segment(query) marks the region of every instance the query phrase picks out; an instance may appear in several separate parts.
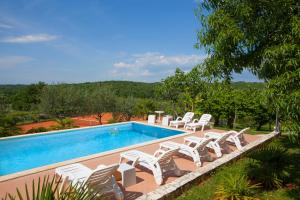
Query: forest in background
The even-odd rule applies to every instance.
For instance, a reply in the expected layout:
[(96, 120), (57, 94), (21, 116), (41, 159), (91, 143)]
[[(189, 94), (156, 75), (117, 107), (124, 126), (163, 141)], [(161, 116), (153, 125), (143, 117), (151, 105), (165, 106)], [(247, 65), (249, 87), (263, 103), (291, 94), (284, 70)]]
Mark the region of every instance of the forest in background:
[[(28, 85), (0, 85), (0, 136), (10, 136), (20, 134), (19, 125), (50, 120), (54, 120), (58, 122), (59, 126), (52, 129), (74, 128), (74, 123), (70, 117), (89, 115), (96, 115), (100, 125), (102, 122), (102, 118), (105, 113), (109, 112), (113, 114), (108, 123), (130, 120), (133, 116), (141, 117), (146, 119), (147, 115), (157, 110), (163, 110), (167, 113), (175, 117), (184, 114), (184, 112), (191, 111), (195, 112), (197, 117), (206, 112), (211, 113), (214, 117), (215, 125), (233, 128), (241, 124), (254, 126), (260, 131), (263, 125), (268, 124), (267, 129), (271, 129), (272, 119), (266, 116), (267, 104), (259, 100), (254, 106), (253, 102), (253, 98), (246, 103), (238, 100), (250, 95), (254, 98), (253, 94), (262, 92), (265, 88), (265, 84), (261, 82), (233, 82), (227, 86), (223, 83), (203, 80), (197, 65), (191, 72), (185, 73), (178, 68), (174, 74), (159, 82), (153, 83), (149, 83), (126, 81), (115, 81), (93, 82), (70, 84), (63, 83), (55, 84), (46, 84), (42, 82)], [(28, 133), (48, 131), (48, 129), (42, 127), (27, 131)]]

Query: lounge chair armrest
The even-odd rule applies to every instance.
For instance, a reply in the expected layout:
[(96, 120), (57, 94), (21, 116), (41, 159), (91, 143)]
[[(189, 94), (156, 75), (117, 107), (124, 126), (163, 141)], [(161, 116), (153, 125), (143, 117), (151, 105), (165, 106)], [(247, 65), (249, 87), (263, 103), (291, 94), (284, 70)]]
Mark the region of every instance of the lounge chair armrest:
[(183, 120), (182, 119), (182, 117), (177, 117), (175, 121)]
[(191, 122), (194, 123), (195, 123), (199, 121), (198, 119), (195, 119)]
[(233, 130), (231, 130), (227, 132), (230, 133), (232, 136), (238, 134), (238, 132)]
[(154, 155), (153, 153), (154, 157), (158, 157), (162, 154), (166, 152), (165, 151), (161, 149), (157, 149), (159, 150), (155, 151)]

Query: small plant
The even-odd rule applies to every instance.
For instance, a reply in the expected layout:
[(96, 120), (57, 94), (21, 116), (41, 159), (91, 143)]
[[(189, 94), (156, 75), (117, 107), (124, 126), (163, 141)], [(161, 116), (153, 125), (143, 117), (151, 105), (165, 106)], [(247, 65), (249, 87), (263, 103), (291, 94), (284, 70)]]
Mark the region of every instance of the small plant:
[(289, 160), (288, 156), (287, 151), (284, 147), (274, 142), (270, 144), (255, 151), (248, 156), (252, 159), (251, 160), (248, 166), (248, 174), (251, 179), (257, 182), (261, 183), (264, 188), (269, 189), (280, 188), (289, 175), (288, 171), (289, 167)]
[(48, 131), (48, 129), (44, 127), (37, 127), (39, 128), (34, 128), (30, 129), (26, 132), (27, 134), (31, 133), (35, 133), (46, 132)]
[(259, 199), (255, 197), (254, 198), (254, 190), (258, 188), (260, 186), (257, 184), (251, 185), (250, 182), (245, 175), (239, 174), (229, 174), (223, 176), (223, 183), (220, 184), (217, 188), (215, 194), (216, 200), (250, 200)]
[(114, 118), (110, 118), (107, 122), (109, 124), (118, 123), (118, 120)]
[(59, 125), (58, 129), (59, 127), (59, 129), (63, 129), (74, 128), (75, 127), (74, 122), (75, 121), (71, 118), (63, 118), (61, 119), (56, 119), (56, 121)]
[(18, 188), (16, 189), (17, 191), (16, 195), (10, 194), (6, 194), (5, 198), (2, 198), (2, 200), (91, 200), (96, 199), (97, 195), (97, 193), (93, 192), (90, 190), (84, 185), (76, 184), (72, 186), (68, 186), (64, 191), (59, 192), (59, 185), (61, 181), (61, 178), (57, 181), (54, 176), (51, 180), (48, 175), (41, 180), (39, 177), (37, 184), (36, 185), (34, 180), (33, 179), (31, 187), (30, 189), (26, 183), (25, 186), (25, 192), (23, 193), (22, 194)]

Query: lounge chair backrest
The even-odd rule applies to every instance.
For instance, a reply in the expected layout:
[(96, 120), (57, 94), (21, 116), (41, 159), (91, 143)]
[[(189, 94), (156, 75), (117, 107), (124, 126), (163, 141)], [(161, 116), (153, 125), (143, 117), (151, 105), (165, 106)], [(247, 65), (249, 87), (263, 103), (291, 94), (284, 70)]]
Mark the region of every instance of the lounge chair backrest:
[(238, 132), (235, 136), (239, 138), (242, 138), (244, 133), (250, 129), (250, 127), (246, 127), (248, 128), (245, 128)]
[(212, 116), (209, 114), (203, 114), (199, 120), (199, 122), (204, 123), (208, 123), (211, 119)]
[(192, 112), (187, 112), (184, 116), (182, 120), (186, 122), (190, 122), (192, 119), (194, 115), (194, 113)]
[(88, 187), (94, 189), (98, 191), (102, 189), (102, 187), (106, 185), (107, 183), (111, 181), (113, 173), (118, 169), (119, 165), (120, 164), (114, 164), (112, 165), (106, 166), (102, 168), (98, 168), (94, 170), (86, 180), (85, 183)]
[(194, 145), (196, 146), (192, 149), (204, 150), (202, 149), (206, 148), (206, 146), (209, 142), (213, 141), (213, 138), (204, 138), (206, 139), (200, 142), (196, 144), (198, 145)]
[(227, 132), (221, 137), (214, 141), (217, 143), (221, 144), (225, 143), (227, 138), (231, 136), (233, 133), (229, 131)]
[(170, 150), (169, 150), (160, 155), (157, 159), (157, 162), (161, 165), (168, 164), (172, 158), (173, 155), (178, 152), (179, 149), (172, 149)]

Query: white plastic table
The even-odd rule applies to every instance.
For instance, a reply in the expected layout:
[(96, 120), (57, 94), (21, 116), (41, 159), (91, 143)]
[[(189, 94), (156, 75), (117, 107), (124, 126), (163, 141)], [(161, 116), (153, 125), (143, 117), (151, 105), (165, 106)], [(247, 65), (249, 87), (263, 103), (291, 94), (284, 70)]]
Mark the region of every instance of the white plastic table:
[(161, 115), (162, 113), (163, 115), (164, 111), (156, 111), (154, 112), (159, 114), (158, 121), (159, 122), (161, 122)]
[(170, 121), (174, 118), (173, 117), (169, 115), (167, 115), (163, 117), (162, 120), (162, 125), (164, 126), (168, 126)]
[(121, 163), (118, 168), (117, 171), (121, 173), (122, 180), (122, 184), (125, 188), (126, 187), (136, 184), (136, 174), (135, 167), (132, 166), (125, 163)]

